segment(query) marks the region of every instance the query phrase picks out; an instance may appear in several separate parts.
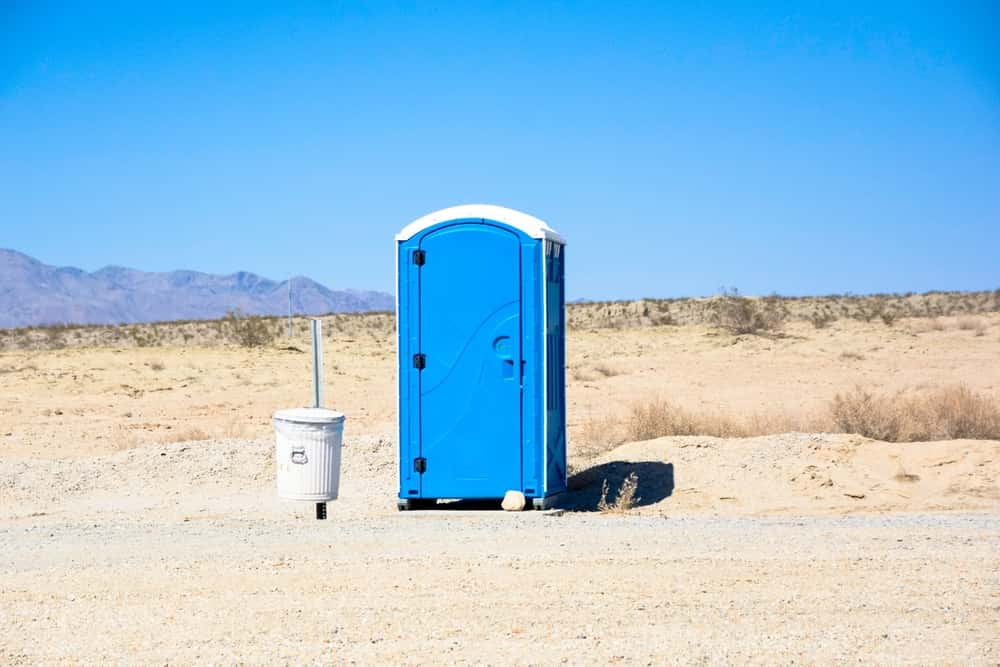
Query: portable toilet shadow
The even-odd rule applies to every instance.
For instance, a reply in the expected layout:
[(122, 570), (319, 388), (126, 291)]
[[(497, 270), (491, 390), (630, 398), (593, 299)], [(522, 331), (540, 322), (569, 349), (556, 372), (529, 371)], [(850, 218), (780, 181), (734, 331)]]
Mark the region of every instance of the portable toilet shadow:
[(492, 205), (463, 205), (431, 213), (409, 224), (397, 236), (397, 315), (399, 374), (399, 510), (428, 506), (440, 499), (500, 499), (509, 491), (521, 491), (534, 508), (543, 508), (566, 489), (564, 296), (564, 239), (541, 220), (514, 210)]

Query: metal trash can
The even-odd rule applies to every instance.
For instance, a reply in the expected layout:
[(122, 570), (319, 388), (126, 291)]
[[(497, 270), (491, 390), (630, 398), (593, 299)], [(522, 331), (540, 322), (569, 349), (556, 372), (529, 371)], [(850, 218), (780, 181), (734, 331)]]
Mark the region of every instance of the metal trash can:
[(276, 457), (278, 494), (282, 499), (305, 501), (324, 502), (338, 498), (344, 414), (323, 408), (295, 408), (277, 411), (273, 417), (276, 435)]

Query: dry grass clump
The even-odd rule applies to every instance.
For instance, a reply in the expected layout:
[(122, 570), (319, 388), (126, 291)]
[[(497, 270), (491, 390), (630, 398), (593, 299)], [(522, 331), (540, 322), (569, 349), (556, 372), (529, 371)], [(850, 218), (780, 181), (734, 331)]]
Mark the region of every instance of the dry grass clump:
[(953, 385), (925, 393), (900, 393), (892, 395), (878, 395), (859, 387), (852, 391), (836, 395), (829, 406), (829, 414), (805, 418), (777, 414), (736, 417), (719, 413), (701, 413), (688, 410), (661, 399), (635, 404), (622, 427), (621, 436), (611, 436), (615, 432), (610, 425), (594, 423), (592, 438), (605, 437), (602, 445), (594, 445), (595, 450), (608, 449), (624, 440), (639, 441), (668, 436), (709, 436), (723, 438), (743, 438), (791, 432), (811, 432), (835, 430), (890, 442), (905, 442), (962, 439), (1000, 439), (1000, 401), (974, 391), (963, 385)]
[(184, 429), (174, 430), (157, 440), (162, 443), (171, 443), (210, 440), (212, 436), (200, 428), (194, 427), (189, 427)]
[(959, 330), (968, 331), (973, 331), (977, 337), (985, 335), (986, 325), (980, 318), (968, 317), (963, 317), (958, 319), (957, 326)]
[(838, 319), (830, 310), (815, 310), (809, 317), (810, 321), (816, 329), (821, 329), (825, 328)]
[(622, 482), (614, 500), (608, 500), (609, 485), (606, 478), (603, 482), (601, 496), (597, 506), (598, 510), (603, 513), (624, 514), (632, 510), (641, 499), (636, 494), (638, 487), (638, 475), (632, 471)]
[(752, 415), (739, 419), (716, 413), (698, 413), (687, 410), (665, 400), (658, 399), (648, 402), (634, 404), (625, 425), (627, 438), (634, 441), (648, 440), (666, 436), (679, 436), (702, 435), (724, 438), (751, 437), (796, 431), (814, 430), (819, 424), (806, 424), (789, 416), (777, 415)]
[(603, 378), (611, 377), (622, 374), (622, 371), (605, 364), (599, 364), (591, 368), (587, 368), (578, 366), (570, 368), (570, 376), (574, 381), (588, 382)]
[(742, 296), (734, 289), (723, 292), (721, 296), (711, 302), (711, 320), (714, 325), (737, 335), (758, 335), (777, 332), (782, 328), (787, 317), (788, 313), (779, 296), (775, 295), (763, 298), (751, 298)]
[(918, 334), (933, 331), (945, 331), (947, 328), (946, 324), (939, 319), (935, 317), (928, 319), (918, 319), (914, 320), (909, 324), (913, 332)]
[(247, 315), (238, 309), (228, 312), (221, 322), (227, 337), (233, 342), (243, 347), (260, 347), (271, 344), (277, 337), (278, 333), (274, 325), (274, 319), (269, 320), (257, 315)]
[[(704, 422), (692, 413), (664, 400), (658, 399), (645, 403), (637, 403), (633, 405), (630, 417), (627, 422), (627, 433), (630, 440), (637, 441), (654, 439), (659, 437), (675, 435), (690, 435), (703, 434), (706, 429)], [(730, 425), (728, 421), (720, 420), (715, 425), (725, 424), (728, 432)]]
[(908, 395), (880, 396), (858, 387), (848, 393), (836, 395), (831, 404), (831, 415), (838, 429), (848, 433), (855, 433), (874, 439), (893, 442), (904, 442), (957, 439), (1000, 439), (1000, 401), (973, 391), (964, 385), (953, 385), (922, 395)]
[(831, 407), (833, 418), (838, 428), (846, 433), (855, 433), (878, 440), (895, 441), (901, 432), (902, 416), (892, 401), (869, 393), (858, 387), (851, 393), (842, 395), (838, 394), (834, 397)]

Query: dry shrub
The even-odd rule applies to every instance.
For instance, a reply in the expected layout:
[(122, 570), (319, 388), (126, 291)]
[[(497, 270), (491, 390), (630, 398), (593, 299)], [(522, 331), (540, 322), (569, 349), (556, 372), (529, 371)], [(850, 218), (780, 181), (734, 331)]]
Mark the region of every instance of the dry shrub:
[(667, 401), (661, 400), (655, 400), (644, 404), (640, 403), (634, 404), (627, 425), (628, 439), (635, 441), (648, 440), (671, 435), (693, 435), (697, 433), (699, 428), (697, 421), (691, 413)]
[(928, 429), (932, 437), (938, 436), (949, 439), (963, 438), (980, 439), (1000, 439), (1000, 402), (980, 393), (975, 392), (964, 385), (958, 385), (939, 390), (927, 398), (924, 407), (933, 420), (928, 424), (934, 428)]
[(888, 441), (896, 441), (901, 431), (902, 416), (892, 400), (877, 396), (857, 386), (851, 394), (838, 394), (834, 397), (831, 407), (832, 416), (837, 427), (843, 432), (859, 434), (874, 439)]
[(266, 318), (256, 315), (246, 315), (238, 309), (228, 312), (222, 322), (228, 338), (242, 347), (260, 347), (270, 344), (277, 337), (277, 333)]
[(943, 331), (947, 328), (944, 322), (935, 317), (930, 319), (923, 319), (917, 320), (912, 323), (912, 328), (915, 333), (925, 333), (931, 331)]
[(904, 442), (968, 438), (973, 439), (1000, 439), (1000, 401), (973, 391), (964, 385), (952, 385), (924, 395), (909, 395), (879, 396), (857, 386), (852, 392), (836, 395), (831, 404), (831, 416), (839, 430), (883, 441)]
[(977, 337), (985, 335), (986, 327), (985, 323), (981, 319), (972, 317), (961, 317), (957, 323), (958, 329), (965, 331), (973, 331)]
[(571, 369), (570, 374), (573, 380), (586, 382), (596, 380), (602, 378), (612, 377), (621, 374), (621, 371), (606, 364), (599, 364), (591, 368), (586, 368), (578, 366)]
[(710, 303), (711, 320), (714, 325), (737, 335), (747, 334), (758, 335), (777, 332), (782, 328), (787, 317), (787, 311), (778, 295), (774, 295), (760, 299), (741, 296), (735, 288), (729, 291), (723, 291), (722, 295)]
[(835, 315), (829, 311), (819, 311), (817, 310), (812, 313), (809, 318), (816, 329), (822, 329), (826, 327), (837, 319)]
[(609, 502), (608, 495), (609, 487), (606, 479), (603, 481), (601, 497), (598, 503), (598, 510), (603, 513), (623, 514), (632, 510), (641, 499), (636, 494), (638, 487), (638, 475), (632, 471), (623, 481), (614, 500)]
[[(241, 419), (237, 418), (229, 421), (224, 429), (217, 431), (219, 437), (229, 439), (245, 439), (253, 436), (253, 429), (252, 424), (245, 419)], [(207, 438), (198, 438), (202, 440)]]
[(817, 420), (807, 423), (787, 415), (765, 415), (755, 414), (737, 419), (718, 413), (696, 413), (677, 406), (667, 401), (658, 399), (645, 403), (634, 404), (626, 426), (628, 439), (635, 441), (655, 439), (659, 437), (701, 435), (725, 438), (751, 437), (796, 431), (821, 430), (825, 425)]
[(135, 433), (126, 426), (119, 424), (114, 427), (110, 436), (110, 440), (111, 448), (115, 451), (121, 451), (136, 448), (138, 445), (139, 439)]
[(202, 429), (195, 427), (190, 427), (178, 430), (173, 430), (158, 440), (162, 443), (172, 443), (207, 440), (211, 439), (210, 435)]

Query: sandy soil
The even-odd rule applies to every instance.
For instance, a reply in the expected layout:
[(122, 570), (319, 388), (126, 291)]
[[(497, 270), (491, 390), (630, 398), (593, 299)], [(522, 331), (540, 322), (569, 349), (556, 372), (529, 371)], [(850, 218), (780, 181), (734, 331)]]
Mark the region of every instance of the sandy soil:
[(948, 450), (968, 452), (953, 474), (907, 482), (892, 479), (893, 446), (850, 438), (799, 434), (742, 441), (683, 438), (625, 445), (594, 466), (601, 478), (639, 470), (641, 508), (627, 516), (594, 513), (598, 487), (584, 477), (568, 504), (576, 511), (536, 513), (454, 510), (399, 514), (392, 505), (392, 443), (372, 437), (350, 437), (345, 451), (344, 488), (325, 523), (311, 519), (311, 507), (278, 501), (274, 496), (271, 441), (220, 440), (139, 448), (101, 457), (57, 460), (5, 459), (0, 470), (4, 500), (0, 520), (0, 663), (13, 664), (68, 662), (428, 663), (642, 664), (742, 662), (995, 664), (1000, 657), (997, 599), (1000, 594), (1000, 521), (996, 483), (997, 442), (915, 444), (929, 463)]
[[(830, 398), (859, 384), (883, 391), (920, 390), (958, 382), (1000, 398), (1000, 314), (977, 316), (986, 326), (984, 335), (957, 328), (955, 319), (943, 318), (944, 331), (926, 330), (927, 320), (909, 320), (892, 328), (842, 319), (823, 330), (798, 321), (789, 325), (781, 338), (733, 337), (702, 327), (654, 327), (571, 331), (567, 341), (568, 420), (571, 444), (583, 436), (590, 422), (626, 415), (632, 403), (661, 396), (687, 408), (730, 414), (790, 417), (808, 421), (825, 416)], [(263, 437), (270, 434), (270, 418), (275, 410), (311, 401), (309, 339), (302, 337), (291, 340), (291, 349), (247, 350), (235, 347), (109, 348), (0, 352), (0, 453), (38, 457), (90, 456), (152, 443), (214, 437)], [(390, 331), (374, 329), (333, 335), (325, 343), (327, 403), (345, 412), (358, 433), (391, 434), (395, 426), (395, 346)]]
[[(394, 509), (394, 351), (387, 337), (333, 338), (327, 345), (329, 402), (348, 413), (342, 491), (326, 522), (313, 521), (311, 507), (275, 499), (270, 412), (308, 401), (308, 355), (294, 351), (215, 348), (15, 352), (0, 354), (0, 664), (77, 663), (394, 663), (559, 664), (771, 663), (1000, 664), (1000, 441), (889, 444), (850, 435), (795, 433), (740, 440), (688, 437), (623, 444), (585, 459), (575, 452), (573, 492), (557, 512), (513, 514), (458, 508), (400, 514)], [(579, 439), (588, 420), (624, 414), (633, 401), (662, 395), (690, 407), (709, 406), (727, 411), (819, 413), (832, 395), (858, 382), (891, 390), (918, 390), (960, 381), (995, 397), (1000, 391), (1000, 320), (994, 318), (984, 336), (957, 329), (922, 332), (842, 321), (824, 330), (794, 326), (780, 339), (731, 339), (694, 326), (574, 332), (569, 343), (571, 434)], [(595, 512), (604, 479), (613, 489), (632, 471), (639, 475), (638, 508), (625, 516)]]

